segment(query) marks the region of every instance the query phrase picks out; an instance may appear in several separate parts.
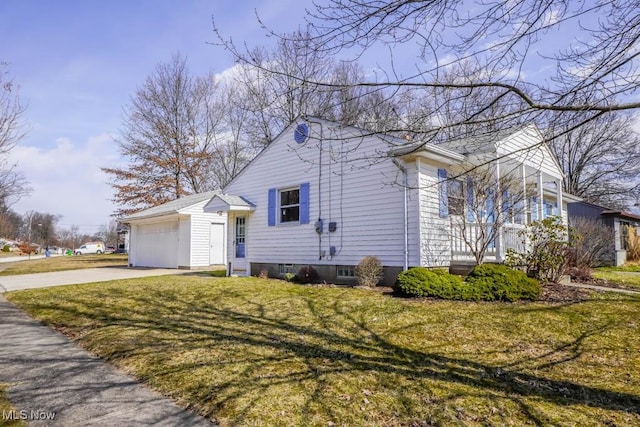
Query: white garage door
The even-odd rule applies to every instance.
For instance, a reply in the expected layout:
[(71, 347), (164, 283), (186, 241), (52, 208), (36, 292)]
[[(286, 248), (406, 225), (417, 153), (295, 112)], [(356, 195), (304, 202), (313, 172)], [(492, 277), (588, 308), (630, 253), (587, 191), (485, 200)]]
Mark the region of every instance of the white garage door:
[(132, 237), (135, 254), (134, 260), (135, 266), (174, 268), (178, 268), (178, 258), (177, 254), (178, 246), (178, 222), (176, 221), (140, 225), (135, 229), (135, 233)]

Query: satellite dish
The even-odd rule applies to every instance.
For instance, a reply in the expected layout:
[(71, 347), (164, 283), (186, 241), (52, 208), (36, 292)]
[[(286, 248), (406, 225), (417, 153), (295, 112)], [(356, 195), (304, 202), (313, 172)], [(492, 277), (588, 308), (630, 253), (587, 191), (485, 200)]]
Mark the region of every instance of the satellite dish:
[(307, 124), (305, 123), (300, 123), (302, 124), (298, 124), (298, 125), (294, 131), (294, 139), (298, 144), (302, 144), (303, 143), (308, 139), (309, 135), (309, 128)]

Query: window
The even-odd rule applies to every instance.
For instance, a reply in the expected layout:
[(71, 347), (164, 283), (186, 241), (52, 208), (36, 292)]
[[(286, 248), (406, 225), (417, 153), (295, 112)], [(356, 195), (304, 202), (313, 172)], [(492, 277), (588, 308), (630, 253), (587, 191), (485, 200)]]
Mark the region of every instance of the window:
[(272, 188), (268, 190), (268, 202), (267, 207), (268, 213), (267, 217), (268, 221), (268, 226), (276, 226), (279, 224), (287, 224), (298, 223), (302, 225), (310, 222), (310, 183), (302, 183), (297, 187), (286, 187), (282, 189)]
[(280, 222), (282, 223), (299, 221), (300, 217), (300, 191), (298, 187), (294, 189), (280, 190)]
[(293, 264), (279, 264), (279, 274), (282, 275), (289, 273), (291, 273), (295, 274), (296, 272)]
[(353, 266), (340, 266), (340, 265), (336, 267), (336, 273), (337, 277), (346, 278), (355, 278), (355, 267)]
[(626, 222), (620, 222), (620, 248), (623, 250), (628, 250), (629, 234), (630, 223)]
[(459, 180), (451, 180), (448, 184), (447, 192), (448, 200), (448, 206), (449, 214), (454, 215), (463, 215), (464, 211), (465, 201), (463, 189), (463, 182)]

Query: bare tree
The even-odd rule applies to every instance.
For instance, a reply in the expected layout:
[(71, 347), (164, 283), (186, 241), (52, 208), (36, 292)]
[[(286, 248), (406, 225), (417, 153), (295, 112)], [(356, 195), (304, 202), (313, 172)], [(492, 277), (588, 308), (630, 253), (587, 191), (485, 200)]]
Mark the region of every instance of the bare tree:
[(11, 209), (6, 208), (8, 209), (0, 210), (0, 237), (7, 238), (14, 240), (18, 238), (23, 221), (22, 216)]
[(8, 161), (8, 154), (14, 148), (16, 144), (24, 135), (24, 129), (22, 118), (25, 110), (17, 95), (17, 88), (12, 79), (8, 77), (7, 64), (0, 62), (0, 211), (5, 210), (31, 191), (26, 180), (17, 168), (17, 164), (13, 164)]
[[(272, 141), (280, 132), (300, 115), (312, 115), (321, 116), (331, 107), (331, 90), (325, 90), (312, 82), (330, 80), (333, 63), (326, 54), (321, 53), (310, 40), (308, 33), (304, 31), (298, 31), (285, 38), (280, 39), (276, 48), (270, 51), (263, 47), (256, 47), (245, 53), (245, 60), (240, 61), (236, 71), (237, 88), (241, 90), (246, 101), (244, 105), (250, 113), (251, 125), (249, 129), (251, 139), (258, 141), (264, 146)], [(240, 54), (231, 43), (226, 45), (238, 58)]]
[(565, 176), (564, 191), (583, 198), (587, 201), (611, 207), (627, 208), (634, 203), (640, 195), (640, 137), (632, 130), (632, 118), (626, 115), (616, 114), (601, 117), (573, 131), (565, 132), (572, 124), (562, 123), (557, 127), (549, 129), (550, 133), (563, 135), (553, 140), (550, 146), (562, 166)]
[(117, 229), (118, 225), (117, 221), (112, 219), (106, 224), (101, 225), (99, 230), (96, 236), (100, 241), (104, 242), (107, 246), (111, 246), (115, 247), (117, 243), (118, 237)]
[(478, 265), (483, 263), (488, 250), (496, 245), (506, 223), (514, 223), (525, 224), (527, 189), (522, 187), (522, 180), (508, 172), (498, 176), (492, 165), (480, 168), (462, 164), (458, 169), (452, 171), (453, 177), (447, 180), (445, 185), (440, 193), (441, 198), (445, 197), (448, 213), (451, 223), (452, 242), (459, 241), (464, 244), (464, 248), (470, 252)]
[(114, 202), (119, 206), (117, 215), (127, 214), (173, 200), (182, 196), (212, 189), (215, 184), (208, 181), (208, 171), (211, 165), (212, 147), (218, 119), (211, 107), (212, 98), (217, 86), (211, 76), (200, 78), (192, 76), (187, 66), (187, 59), (176, 53), (169, 63), (159, 64), (142, 87), (138, 89), (125, 110), (126, 116), (121, 136), (117, 142), (122, 156), (130, 161), (125, 168), (102, 168), (106, 173), (112, 176), (112, 185), (115, 190)]
[[(350, 87), (387, 88), (390, 95), (401, 94), (402, 89), (419, 90), (425, 98), (434, 89), (453, 93), (444, 98), (457, 102), (463, 97), (472, 96), (481, 101), (475, 111), (449, 122), (435, 121), (430, 110), (424, 120), (431, 125), (423, 129), (429, 138), (442, 129), (482, 125), (495, 103), (507, 103), (513, 107), (492, 118), (493, 123), (536, 120), (539, 127), (547, 127), (544, 121), (575, 112), (583, 113), (582, 120), (573, 123), (573, 129), (614, 111), (638, 109), (640, 104), (635, 97), (640, 81), (637, 44), (640, 39), (640, 10), (633, 0), (612, 0), (600, 2), (567, 2), (563, 0), (538, 0), (529, 2), (466, 0), (410, 0), (363, 2), (355, 0), (329, 0), (323, 4), (315, 3), (309, 14), (308, 29), (303, 40), (295, 35), (275, 35), (284, 43), (295, 44), (296, 40), (313, 50), (314, 55), (347, 55), (352, 58), (373, 47), (386, 47), (390, 62), (377, 79), (346, 84), (311, 75), (302, 75), (280, 67), (275, 62), (257, 61), (255, 56), (236, 47), (231, 41), (220, 36), (220, 42), (233, 53), (238, 61), (288, 80), (287, 87), (310, 87), (322, 91)], [(415, 47), (415, 64), (394, 63), (394, 49)], [(458, 78), (447, 78), (452, 71)]]

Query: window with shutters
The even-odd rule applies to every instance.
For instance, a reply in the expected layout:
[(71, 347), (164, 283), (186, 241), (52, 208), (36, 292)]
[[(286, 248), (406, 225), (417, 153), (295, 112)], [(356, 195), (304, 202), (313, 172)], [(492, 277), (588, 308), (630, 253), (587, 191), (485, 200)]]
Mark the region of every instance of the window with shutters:
[(300, 192), (299, 188), (291, 188), (289, 189), (280, 190), (279, 194), (280, 208), (279, 206), (280, 218), (280, 223), (294, 222), (298, 222), (300, 218)]

